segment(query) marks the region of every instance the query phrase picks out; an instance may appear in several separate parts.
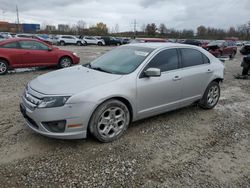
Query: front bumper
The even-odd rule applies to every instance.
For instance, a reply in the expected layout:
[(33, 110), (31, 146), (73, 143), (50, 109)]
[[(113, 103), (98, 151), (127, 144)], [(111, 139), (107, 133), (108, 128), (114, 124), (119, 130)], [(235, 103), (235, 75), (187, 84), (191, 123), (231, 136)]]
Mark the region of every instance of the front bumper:
[(76, 56), (74, 56), (73, 59), (73, 64), (79, 64), (80, 62), (80, 57)]
[[(53, 138), (62, 139), (81, 139), (87, 137), (87, 132), (88, 122), (91, 116), (92, 112), (90, 109), (92, 104), (85, 103), (73, 104), (66, 104), (62, 107), (50, 108), (31, 108), (32, 103), (31, 103), (23, 96), (20, 106), (20, 110), (26, 121), (29, 128), (38, 133), (45, 136)], [(65, 120), (66, 122), (64, 131), (59, 133), (57, 132), (52, 132), (48, 129), (47, 129), (43, 122), (63, 121), (61, 120)]]

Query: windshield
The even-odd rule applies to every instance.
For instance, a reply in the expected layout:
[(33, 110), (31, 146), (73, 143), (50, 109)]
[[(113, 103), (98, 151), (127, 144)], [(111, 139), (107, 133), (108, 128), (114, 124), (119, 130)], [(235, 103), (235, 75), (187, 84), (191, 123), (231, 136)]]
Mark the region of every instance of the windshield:
[(154, 49), (150, 48), (137, 47), (133, 46), (124, 46), (115, 49), (107, 53), (95, 60), (89, 64), (89, 67), (100, 71), (116, 74), (128, 74), (134, 71), (146, 58)]
[(207, 45), (210, 46), (222, 46), (224, 42), (225, 41), (214, 41), (212, 42), (211, 42)]

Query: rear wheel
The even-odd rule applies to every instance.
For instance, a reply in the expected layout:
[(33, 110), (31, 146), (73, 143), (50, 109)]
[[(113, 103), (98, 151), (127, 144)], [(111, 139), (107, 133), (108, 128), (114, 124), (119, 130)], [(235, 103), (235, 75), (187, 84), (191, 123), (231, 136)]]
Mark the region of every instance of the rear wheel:
[(119, 138), (126, 130), (127, 129), (130, 122), (130, 114), (128, 109), (126, 105), (120, 101), (116, 100), (109, 100), (100, 105), (95, 111), (92, 116), (90, 122), (89, 127), (90, 125), (90, 131), (95, 138), (102, 142), (111, 142)]
[(65, 44), (65, 42), (64, 41), (60, 41), (59, 45), (60, 44), (62, 46), (66, 45)]
[(205, 109), (210, 109), (214, 108), (217, 104), (219, 100), (220, 96), (220, 87), (218, 82), (213, 81), (213, 82), (210, 83), (207, 88), (199, 104), (199, 106)]
[(99, 46), (101, 46), (104, 45), (100, 42), (99, 41), (97, 45)]
[(63, 68), (70, 67), (72, 64), (72, 59), (69, 57), (65, 57), (67, 56), (63, 57), (62, 57), (59, 62), (59, 66), (58, 64), (59, 68)]
[(230, 56), (231, 60), (232, 59), (235, 57), (236, 53), (234, 50), (233, 52)]
[(83, 45), (82, 42), (78, 41), (77, 44), (77, 46), (82, 46)]
[(2, 75), (6, 74), (9, 68), (8, 63), (4, 60), (0, 59), (0, 75)]

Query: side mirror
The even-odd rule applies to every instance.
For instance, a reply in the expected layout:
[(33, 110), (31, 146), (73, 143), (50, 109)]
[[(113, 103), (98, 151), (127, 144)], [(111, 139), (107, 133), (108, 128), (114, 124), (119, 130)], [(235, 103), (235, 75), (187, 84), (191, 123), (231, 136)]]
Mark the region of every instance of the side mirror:
[(161, 75), (161, 70), (157, 68), (148, 68), (144, 73), (145, 76), (148, 77), (160, 77)]
[(52, 51), (53, 49), (54, 48), (50, 47), (49, 46), (48, 51)]

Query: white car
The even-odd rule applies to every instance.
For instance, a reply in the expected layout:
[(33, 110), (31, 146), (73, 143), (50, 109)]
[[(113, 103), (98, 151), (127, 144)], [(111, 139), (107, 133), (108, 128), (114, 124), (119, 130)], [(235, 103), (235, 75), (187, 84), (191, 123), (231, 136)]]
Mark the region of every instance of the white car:
[(40, 76), (28, 83), (21, 100), (20, 109), (30, 128), (36, 132), (45, 136), (64, 139), (73, 139), (86, 138), (89, 133), (93, 134), (100, 142), (110, 142), (120, 137), (126, 130), (131, 122), (135, 121), (197, 103), (204, 109), (211, 109), (215, 107), (219, 100), (220, 96), (220, 84), (224, 77), (224, 64), (207, 51), (199, 47), (174, 43), (137, 43), (118, 47), (88, 64), (76, 66), (48, 73)]
[(1, 41), (6, 39), (4, 36), (0, 35), (0, 41)]
[(83, 37), (79, 37), (86, 41), (87, 45), (96, 45), (101, 46), (105, 45), (105, 44), (104, 40), (95, 38), (96, 37), (86, 36), (81, 36)]
[(74, 36), (68, 35), (60, 35), (57, 40), (58, 44), (63, 46), (67, 44), (74, 44), (79, 46), (86, 45), (87, 45), (86, 41), (82, 39), (80, 39)]

